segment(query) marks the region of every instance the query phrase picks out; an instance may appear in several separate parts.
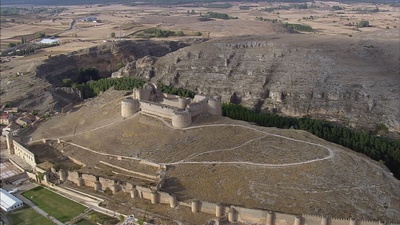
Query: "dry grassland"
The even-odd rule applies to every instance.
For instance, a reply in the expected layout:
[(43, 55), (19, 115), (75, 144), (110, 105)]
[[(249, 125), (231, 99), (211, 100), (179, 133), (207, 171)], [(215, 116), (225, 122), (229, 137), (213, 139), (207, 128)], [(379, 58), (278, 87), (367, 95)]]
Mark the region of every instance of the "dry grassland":
[[(188, 35), (192, 35), (199, 30), (205, 36), (215, 37), (262, 34), (269, 34), (283, 31), (280, 27), (268, 22), (257, 21), (255, 17), (261, 17), (269, 19), (276, 19), (282, 22), (305, 24), (312, 26), (317, 34), (326, 35), (351, 35), (361, 32), (378, 31), (384, 29), (395, 29), (399, 19), (399, 9), (386, 5), (377, 5), (362, 3), (352, 5), (334, 2), (315, 2), (311, 8), (301, 10), (295, 9), (285, 10), (279, 9), (272, 12), (263, 11), (264, 8), (278, 7), (280, 5), (289, 6), (289, 3), (269, 3), (247, 4), (253, 6), (250, 10), (240, 10), (239, 6), (244, 4), (236, 4), (232, 7), (227, 9), (217, 9), (198, 7), (191, 8), (178, 6), (169, 8), (154, 6), (126, 6), (117, 4), (106, 6), (89, 5), (84, 7), (80, 6), (69, 6), (67, 10), (57, 15), (53, 21), (49, 16), (41, 15), (40, 19), (37, 15), (25, 15), (17, 18), (7, 17), (2, 17), (1, 31), (2, 49), (10, 42), (20, 41), (21, 37), (25, 37), (29, 40), (33, 40), (35, 32), (43, 32), (49, 35), (59, 35), (62, 43), (89, 41), (84, 47), (89, 47), (91, 42), (98, 43), (105, 39), (109, 39), (112, 32), (129, 39), (137, 32), (152, 27), (159, 27), (163, 29), (181, 30)], [(208, 10), (227, 14), (240, 19), (234, 20), (221, 20), (201, 21), (199, 14), (207, 14)], [(88, 16), (96, 17), (101, 22), (97, 23), (79, 21), (73, 29), (69, 30), (72, 21)], [(345, 26), (349, 23), (356, 23), (362, 20), (369, 20), (371, 27), (357, 29), (353, 26)], [(359, 13), (356, 9), (371, 10), (378, 6), (380, 11), (375, 13)], [(344, 10), (333, 11), (332, 6), (344, 7)], [(193, 10), (197, 13), (193, 15), (187, 15), (187, 11)], [(82, 46), (75, 46), (75, 51)], [(66, 45), (66, 51), (71, 49)], [(16, 22), (9, 22), (14, 18)]]
[[(190, 129), (182, 130), (171, 129), (170, 122), (140, 114), (125, 120), (120, 119), (119, 102), (123, 92), (119, 91), (107, 91), (97, 98), (88, 100), (75, 112), (56, 116), (43, 124), (31, 135), (34, 140), (42, 138), (57, 138), (89, 148), (96, 152), (91, 152), (86, 149), (72, 146), (68, 144), (54, 145), (64, 154), (80, 160), (87, 165), (81, 171), (101, 175), (105, 175), (115, 178), (135, 181), (135, 177), (99, 162), (104, 161), (131, 170), (155, 174), (154, 169), (144, 167), (135, 160), (118, 159), (118, 156), (135, 157), (158, 163), (165, 163), (169, 166), (166, 183), (163, 190), (177, 195), (181, 200), (200, 199), (212, 202), (220, 202), (254, 208), (260, 208), (291, 213), (304, 213), (321, 214), (344, 218), (353, 217), (373, 219), (384, 218), (397, 218), (400, 202), (399, 183), (377, 164), (366, 157), (334, 144), (322, 140), (304, 131), (275, 129), (260, 127), (222, 117), (199, 117)], [(322, 146), (312, 145), (295, 140), (311, 142)], [(113, 156), (104, 156), (98, 153), (107, 153)], [(388, 204), (391, 210), (386, 210)]]

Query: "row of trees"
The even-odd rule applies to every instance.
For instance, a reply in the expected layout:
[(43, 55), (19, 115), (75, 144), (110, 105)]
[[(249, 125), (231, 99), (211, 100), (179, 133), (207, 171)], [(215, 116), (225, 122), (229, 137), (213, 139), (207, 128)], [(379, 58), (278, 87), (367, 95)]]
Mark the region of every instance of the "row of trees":
[(143, 32), (138, 34), (137, 36), (140, 37), (155, 37), (159, 38), (161, 37), (178, 36), (184, 36), (184, 32), (182, 31), (177, 31), (165, 30), (154, 28), (150, 28), (143, 31)]
[(238, 19), (238, 17), (232, 17), (227, 14), (223, 13), (213, 12), (207, 12), (207, 14), (203, 16), (209, 18), (226, 19), (224, 20), (231, 19)]
[(287, 28), (299, 31), (309, 32), (313, 32), (313, 31), (312, 27), (308, 25), (296, 24), (284, 23), (283, 26)]
[[(146, 81), (139, 78), (127, 77), (120, 78), (105, 78), (96, 80), (92, 80), (89, 82), (79, 84), (75, 83), (73, 85), (71, 79), (63, 79), (63, 86), (71, 86), (72, 88), (76, 88), (80, 90), (84, 99), (91, 98), (97, 96), (101, 92), (105, 91), (112, 87), (116, 90), (126, 90), (128, 91), (134, 88), (142, 88)], [(163, 93), (178, 95), (183, 97), (187, 97), (194, 98), (195, 92), (183, 88), (179, 88), (159, 83), (157, 85)]]
[(223, 115), (235, 119), (253, 122), (261, 126), (282, 128), (286, 129), (291, 128), (305, 130), (325, 140), (342, 145), (343, 146), (364, 154), (373, 159), (384, 163), (392, 172), (396, 178), (400, 179), (400, 141), (377, 136), (361, 131), (357, 131), (344, 127), (338, 126), (326, 121), (316, 120), (309, 117), (297, 118), (281, 116), (270, 113), (262, 113), (251, 110), (239, 105), (225, 103), (222, 108), (223, 110)]
[(194, 98), (194, 97), (196, 93), (192, 91), (182, 88), (177, 88), (172, 86), (166, 85), (160, 83), (158, 86), (159, 87), (161, 92), (171, 94), (178, 95), (183, 97), (187, 97)]
[(105, 78), (94, 81), (89, 82), (80, 84), (72, 84), (72, 87), (80, 90), (84, 99), (89, 98), (95, 97), (96, 96), (101, 92), (103, 92), (107, 90), (112, 87), (116, 90), (131, 90), (134, 88), (142, 88), (145, 83), (145, 81), (137, 78), (125, 77), (121, 78)]

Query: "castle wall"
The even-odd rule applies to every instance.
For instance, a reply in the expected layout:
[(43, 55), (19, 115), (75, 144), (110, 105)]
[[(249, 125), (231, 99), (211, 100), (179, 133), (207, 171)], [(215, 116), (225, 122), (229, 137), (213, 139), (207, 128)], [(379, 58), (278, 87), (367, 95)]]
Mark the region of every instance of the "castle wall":
[(217, 204), (204, 201), (201, 201), (200, 206), (200, 211), (203, 212), (211, 214), (215, 214), (216, 210), (216, 205)]
[(139, 197), (144, 199), (151, 200), (151, 194), (152, 190), (149, 188), (144, 187), (140, 186), (136, 186), (136, 188), (139, 194)]
[(212, 115), (221, 116), (222, 114), (222, 112), (221, 97), (219, 96), (208, 97), (208, 112)]
[(95, 186), (96, 178), (95, 176), (88, 174), (82, 174), (81, 176), (84, 181), (85, 186), (95, 187), (93, 186)]
[(179, 97), (180, 96), (166, 93), (162, 93), (163, 98), (172, 99), (178, 99)]
[(157, 103), (145, 101), (141, 101), (140, 104), (141, 110), (144, 112), (155, 115), (163, 117), (170, 119), (172, 119), (173, 111), (177, 108), (167, 106)]
[(139, 101), (136, 99), (130, 98), (126, 98), (121, 101), (121, 116), (125, 118), (127, 118), (133, 115), (137, 112), (138, 112), (140, 108), (139, 107)]
[(108, 189), (113, 190), (114, 186), (114, 180), (109, 179), (101, 177), (99, 177), (99, 181), (102, 187), (102, 190), (106, 190)]
[(78, 185), (79, 181), (78, 182), (79, 177), (79, 173), (76, 171), (69, 171), (67, 172), (68, 174), (67, 179), (73, 183), (77, 185)]
[(290, 225), (294, 224), (295, 218), (295, 216), (293, 215), (284, 214), (280, 213), (275, 213), (275, 225)]
[(238, 220), (240, 221), (244, 221), (256, 223), (261, 223), (265, 222), (267, 215), (267, 211), (254, 209), (249, 209), (241, 207), (235, 206), (234, 205), (235, 210), (239, 213), (238, 216)]
[(27, 149), (23, 146), (14, 140), (13, 141), (14, 151), (17, 156), (18, 156), (31, 166), (33, 168), (37, 167), (36, 166), (35, 158), (34, 154)]
[(122, 184), (121, 185), (121, 190), (126, 193), (130, 193), (133, 189), (135, 189), (134, 185), (130, 183), (124, 183)]
[(206, 112), (207, 108), (206, 102), (204, 101), (200, 101), (202, 102), (197, 102), (189, 104), (187, 107), (190, 112), (191, 112), (191, 116), (193, 117), (203, 113)]
[(170, 202), (170, 195), (168, 193), (164, 192), (158, 192), (159, 194), (159, 202), (162, 204), (169, 204)]
[(170, 106), (177, 107), (178, 109), (179, 105), (178, 98), (172, 99), (167, 99), (165, 98), (159, 103), (164, 104)]
[(189, 127), (192, 122), (192, 117), (190, 111), (186, 110), (184, 111), (174, 111), (173, 115), (172, 116), (172, 126), (176, 127), (177, 128), (184, 128)]

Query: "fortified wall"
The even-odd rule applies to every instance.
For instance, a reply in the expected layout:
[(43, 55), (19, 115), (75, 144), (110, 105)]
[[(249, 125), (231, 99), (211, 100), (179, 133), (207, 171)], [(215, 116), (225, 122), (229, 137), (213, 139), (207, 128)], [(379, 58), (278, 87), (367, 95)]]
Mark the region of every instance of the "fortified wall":
[(102, 181), (101, 179), (91, 175), (80, 174), (77, 172), (68, 172), (68, 179), (80, 186), (90, 186), (94, 185), (95, 190), (100, 187), (111, 190), (113, 194), (120, 191), (130, 194), (131, 198), (139, 198), (148, 200), (153, 204), (167, 204), (172, 208), (180, 206), (185, 207), (189, 207), (193, 213), (203, 212), (215, 216), (215, 221), (220, 221), (239, 222), (263, 225), (397, 225), (393, 223), (385, 223), (378, 221), (365, 221), (352, 218), (345, 219), (325, 217), (326, 216), (304, 215), (294, 215), (281, 213), (258, 209), (250, 209), (238, 206), (219, 203), (213, 203), (192, 199), (194, 200), (181, 201), (174, 195), (154, 189), (154, 187), (146, 187), (138, 185), (135, 186), (131, 184), (121, 183), (117, 181), (107, 180)]
[(166, 94), (158, 90), (154, 84), (145, 84), (142, 89), (133, 89), (132, 95), (126, 98), (121, 101), (121, 117), (127, 118), (140, 111), (172, 120), (173, 127), (180, 128), (184, 128), (190, 126), (194, 117), (204, 113), (218, 116), (222, 115), (221, 98), (218, 96), (208, 96), (196, 95), (193, 99), (181, 97), (176, 95)]
[[(136, 183), (117, 179), (112, 179), (95, 175), (83, 173), (76, 171), (67, 171), (60, 169), (58, 173), (61, 182), (69, 181), (80, 187), (83, 186), (92, 187), (96, 191), (106, 191), (110, 190), (114, 194), (120, 191), (130, 194), (134, 191), (136, 187), (140, 187)], [(163, 174), (152, 176), (147, 174), (145, 178), (141, 178), (147, 183), (146, 187), (154, 191), (160, 190), (165, 180), (165, 175)]]

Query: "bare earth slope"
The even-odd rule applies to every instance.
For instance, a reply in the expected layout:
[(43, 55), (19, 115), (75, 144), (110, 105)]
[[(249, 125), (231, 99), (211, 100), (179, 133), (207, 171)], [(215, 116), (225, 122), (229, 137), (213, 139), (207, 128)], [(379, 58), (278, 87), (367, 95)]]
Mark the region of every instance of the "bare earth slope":
[[(152, 82), (160, 81), (195, 90), (205, 94), (221, 94), (225, 101), (240, 102), (247, 106), (258, 107), (265, 110), (275, 110), (286, 115), (297, 116), (311, 115), (315, 117), (341, 122), (346, 125), (364, 128), (373, 129), (380, 124), (384, 124), (392, 131), (400, 132), (400, 73), (400, 46), (394, 30), (381, 31), (381, 36), (392, 36), (388, 38), (369, 39), (368, 35), (359, 38), (299, 34), (280, 34), (264, 36), (248, 36), (214, 39), (207, 42), (184, 48), (160, 58), (154, 63), (154, 76)], [(147, 73), (146, 69), (138, 69), (124, 74), (144, 77)]]
[[(108, 91), (97, 98), (86, 101), (77, 111), (66, 114), (60, 114), (41, 125), (32, 135), (33, 140), (44, 138), (57, 138), (77, 144), (98, 152), (134, 157), (168, 165), (168, 177), (163, 189), (170, 193), (174, 193), (182, 200), (195, 198), (212, 202), (241, 205), (251, 208), (259, 208), (290, 213), (303, 213), (346, 218), (353, 217), (386, 221), (400, 221), (400, 182), (379, 164), (362, 155), (337, 145), (322, 140), (306, 132), (294, 130), (286, 130), (260, 127), (222, 117), (199, 117), (191, 127), (181, 130), (170, 128), (170, 121), (139, 114), (125, 120), (121, 119), (119, 112), (119, 102), (124, 92)], [(96, 154), (82, 148), (75, 151), (87, 165), (96, 165), (97, 160), (108, 160), (104, 158), (99, 159)]]

